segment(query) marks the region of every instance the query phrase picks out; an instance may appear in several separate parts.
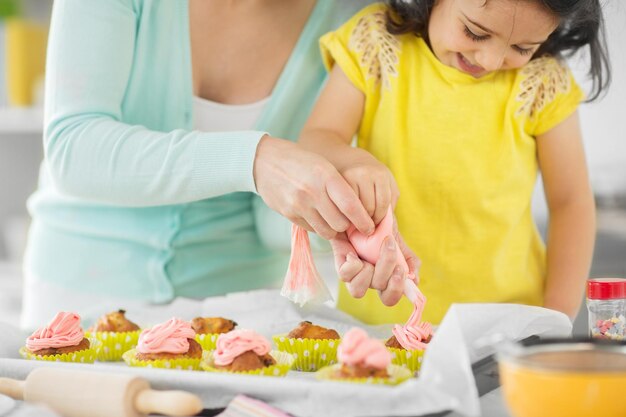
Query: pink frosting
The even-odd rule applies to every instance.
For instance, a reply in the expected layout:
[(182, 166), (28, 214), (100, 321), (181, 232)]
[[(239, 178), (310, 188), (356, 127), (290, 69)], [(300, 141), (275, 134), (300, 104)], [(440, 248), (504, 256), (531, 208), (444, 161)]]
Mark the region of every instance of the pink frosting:
[[(373, 265), (377, 263), (384, 240), (388, 236), (393, 235), (393, 214), (390, 206), (385, 216), (376, 228), (373, 234), (368, 236), (360, 232), (353, 226), (348, 229), (347, 234), (349, 240), (360, 258), (368, 262)], [(409, 269), (406, 260), (397, 244), (396, 251), (397, 264), (401, 266), (408, 273)], [(411, 280), (415, 277), (413, 273), (408, 275)]]
[(77, 313), (59, 312), (48, 325), (37, 330), (28, 337), (26, 341), (26, 347), (32, 352), (50, 348), (58, 348), (78, 345), (84, 339), (84, 333), (80, 325), (80, 317)]
[(360, 366), (369, 367), (377, 369), (385, 369), (391, 362), (391, 354), (380, 340), (369, 338), (366, 332), (359, 328), (352, 328), (343, 336), (337, 352), (339, 361), (342, 363), (353, 366)]
[(182, 354), (188, 352), (189, 348), (189, 343), (188, 339), (195, 339), (195, 332), (192, 328), (190, 323), (177, 318), (173, 318), (165, 322), (157, 325), (145, 330), (140, 334), (137, 347), (137, 351), (144, 354), (157, 353), (167, 353)]
[(431, 323), (421, 322), (422, 315), (426, 300), (425, 296), (419, 290), (412, 281), (406, 279), (405, 288), (405, 293), (410, 300), (414, 302), (414, 309), (409, 319), (405, 325), (395, 325), (392, 332), (402, 347), (408, 350), (424, 350), (427, 345), (425, 342), (433, 333)]
[(270, 342), (263, 336), (252, 330), (241, 329), (239, 330), (234, 330), (219, 336), (216, 343), (216, 349), (213, 355), (215, 365), (223, 366), (231, 364), (236, 357), (248, 351), (252, 351), (259, 356), (264, 355), (270, 352), (271, 346)]

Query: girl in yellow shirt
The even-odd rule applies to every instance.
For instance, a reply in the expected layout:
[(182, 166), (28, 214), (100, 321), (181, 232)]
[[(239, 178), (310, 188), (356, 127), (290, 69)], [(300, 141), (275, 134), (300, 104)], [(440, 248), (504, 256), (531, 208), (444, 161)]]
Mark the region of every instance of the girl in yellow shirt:
[[(410, 248), (421, 258), (420, 287), (429, 300), (423, 318), (438, 324), (452, 302), (497, 302), (531, 304), (559, 310), (573, 317), (578, 310), (591, 259), (595, 234), (593, 194), (590, 188), (576, 109), (584, 96), (571, 74), (559, 58), (588, 45), (595, 98), (608, 82), (608, 62), (601, 36), (602, 14), (597, 0), (566, 1), (510, 0), (394, 0), (365, 8), (336, 31), (323, 36), (320, 47), (331, 76), (301, 136), (301, 143), (327, 157), (350, 183), (377, 224), (391, 204), (395, 207), (398, 228)], [(340, 278), (348, 284), (340, 289), (338, 307), (369, 323), (401, 322), (411, 314), (411, 304), (401, 297), (404, 272), (390, 258), (375, 268), (353, 255), (337, 261)], [(531, 198), (539, 169), (542, 174), (550, 216), (547, 251), (531, 215)], [(349, 146), (356, 132), (358, 148)], [(333, 244), (347, 245), (346, 240), (335, 240)], [(390, 237), (389, 245), (403, 243)]]

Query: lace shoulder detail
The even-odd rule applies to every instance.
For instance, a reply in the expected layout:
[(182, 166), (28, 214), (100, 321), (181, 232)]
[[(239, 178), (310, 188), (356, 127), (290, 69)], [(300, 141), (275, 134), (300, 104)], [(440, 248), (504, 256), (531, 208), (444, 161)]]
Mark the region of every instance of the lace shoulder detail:
[(391, 83), (390, 78), (398, 75), (397, 67), (401, 50), (400, 41), (386, 30), (386, 18), (385, 13), (383, 10), (368, 14), (360, 18), (352, 32), (348, 44), (349, 48), (360, 54), (359, 64), (366, 69), (366, 79), (374, 78), (377, 83), (382, 83), (386, 89), (391, 89)]
[(571, 87), (571, 82), (567, 67), (552, 57), (544, 57), (532, 60), (519, 71), (522, 76), (519, 88), (519, 92), (516, 98), (521, 104), (519, 108), (516, 112), (516, 116), (525, 115), (530, 118), (535, 116), (548, 104), (553, 101), (558, 93), (568, 93)]

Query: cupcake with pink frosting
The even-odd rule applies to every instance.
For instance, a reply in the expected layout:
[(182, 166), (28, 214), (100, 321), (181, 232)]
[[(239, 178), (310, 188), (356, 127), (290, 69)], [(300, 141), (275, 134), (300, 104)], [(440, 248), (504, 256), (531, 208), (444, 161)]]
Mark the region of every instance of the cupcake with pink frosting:
[(321, 379), (328, 379), (361, 383), (389, 384), (395, 385), (411, 377), (411, 372), (404, 368), (391, 364), (392, 356), (381, 340), (370, 338), (364, 330), (357, 328), (353, 328), (343, 336), (337, 352), (338, 364), (326, 367), (317, 372), (317, 377)]
[(406, 324), (402, 325), (396, 324), (392, 331), (393, 335), (387, 340), (385, 344), (392, 354), (392, 363), (402, 366), (413, 372), (418, 372), (420, 368), (424, 352), (432, 338), (433, 334), (432, 324), (421, 321), (422, 314), (426, 300), (422, 293), (418, 291), (415, 295), (414, 310)]
[(241, 329), (222, 334), (217, 338), (216, 349), (207, 353), (201, 367), (208, 371), (274, 376), (284, 376), (293, 365), (294, 357), (286, 352), (272, 351), (270, 342), (264, 337), (253, 330)]
[(128, 351), (123, 354), (124, 361), (131, 366), (173, 369), (195, 370), (199, 369), (202, 356), (202, 348), (195, 340), (195, 333), (190, 322), (184, 321), (177, 318), (173, 318), (165, 322), (144, 330), (140, 334), (136, 348)]
[(81, 326), (80, 316), (76, 313), (64, 312), (59, 312), (50, 323), (45, 326), (38, 329), (26, 339), (26, 345), (20, 349), (21, 356), (27, 359), (68, 362), (94, 363), (97, 355), (98, 342), (96, 341), (87, 339)]

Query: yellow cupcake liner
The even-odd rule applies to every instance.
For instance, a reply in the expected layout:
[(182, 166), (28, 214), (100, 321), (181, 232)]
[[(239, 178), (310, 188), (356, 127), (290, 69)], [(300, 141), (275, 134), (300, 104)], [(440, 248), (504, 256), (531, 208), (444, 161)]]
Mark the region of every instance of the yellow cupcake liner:
[(93, 363), (96, 359), (101, 346), (99, 341), (94, 339), (89, 339), (90, 344), (89, 348), (73, 352), (61, 354), (43, 356), (32, 353), (24, 346), (19, 349), (19, 353), (24, 359), (33, 360), (59, 362), (86, 363)]
[(339, 371), (342, 365), (340, 364), (330, 365), (317, 371), (315, 375), (317, 379), (362, 384), (372, 384), (397, 385), (409, 379), (413, 376), (412, 372), (407, 369), (397, 365), (388, 365), (387, 370), (389, 377), (385, 378), (378, 377), (358, 378), (342, 378), (335, 375), (337, 371)]
[(221, 333), (210, 333), (206, 334), (196, 334), (195, 340), (199, 343), (203, 349), (208, 351), (216, 349), (216, 345), (217, 339)]
[(424, 352), (423, 350), (407, 350), (389, 347), (386, 348), (391, 352), (392, 356), (392, 364), (394, 364), (405, 368), (414, 373), (419, 372), (423, 358)]
[(97, 356), (97, 361), (121, 361), (123, 353), (136, 347), (141, 330), (125, 332), (86, 332), (87, 337), (91, 337), (96, 339), (102, 343), (102, 346)]
[(192, 370), (200, 370), (200, 366), (201, 358), (194, 358), (184, 357), (173, 359), (142, 360), (136, 359), (137, 349), (132, 349), (125, 352), (122, 356), (123, 360), (130, 366), (135, 367), (158, 368), (163, 369)]
[(245, 375), (255, 375), (279, 377), (285, 376), (292, 367), (294, 362), (294, 356), (288, 353), (275, 350), (273, 350), (268, 353), (275, 359), (276, 364), (271, 366), (253, 370), (236, 372), (215, 368), (213, 364), (213, 351), (205, 351), (203, 354), (203, 359), (200, 367), (206, 371), (213, 372), (231, 373)]
[(341, 339), (320, 339), (298, 338), (290, 338), (285, 335), (275, 335), (272, 338), (279, 351), (286, 352), (294, 356), (295, 359), (293, 368), (298, 371), (313, 372), (330, 365), (337, 363), (337, 348)]

